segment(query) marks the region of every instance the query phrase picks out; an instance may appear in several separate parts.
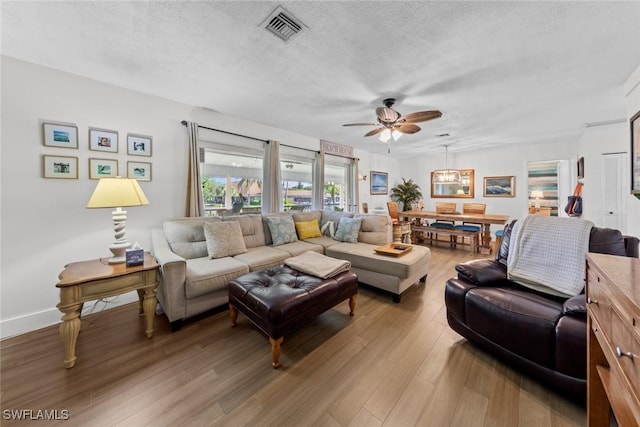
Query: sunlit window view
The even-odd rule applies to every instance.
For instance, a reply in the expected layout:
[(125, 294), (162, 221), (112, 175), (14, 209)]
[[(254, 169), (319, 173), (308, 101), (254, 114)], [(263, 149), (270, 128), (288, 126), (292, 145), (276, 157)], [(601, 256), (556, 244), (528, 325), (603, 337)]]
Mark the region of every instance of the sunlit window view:
[(324, 189), (323, 208), (327, 210), (344, 211), (348, 210), (347, 207), (347, 194), (346, 190), (347, 186), (347, 165), (339, 165), (325, 164), (324, 173)]
[[(261, 213), (263, 189), (263, 153), (257, 150), (243, 149), (247, 152), (230, 152), (228, 148), (208, 147), (204, 149), (203, 162), (201, 166), (201, 182), (206, 216), (219, 216)], [(313, 159), (296, 153), (289, 149), (280, 153), (280, 187), (282, 202), (279, 211), (307, 211), (313, 208), (314, 193), (313, 172)], [(324, 163), (324, 175), (322, 209), (338, 211), (349, 211), (348, 177), (349, 160), (332, 156)]]
[(262, 154), (237, 154), (223, 153), (212, 150), (206, 148), (201, 173), (202, 186), (205, 211), (207, 216), (222, 216), (236, 214), (260, 213), (262, 202)]
[(313, 197), (312, 168), (312, 161), (304, 159), (297, 159), (290, 157), (288, 158), (283, 158), (280, 163), (282, 182), (281, 186), (282, 190), (283, 211), (302, 211), (311, 209)]

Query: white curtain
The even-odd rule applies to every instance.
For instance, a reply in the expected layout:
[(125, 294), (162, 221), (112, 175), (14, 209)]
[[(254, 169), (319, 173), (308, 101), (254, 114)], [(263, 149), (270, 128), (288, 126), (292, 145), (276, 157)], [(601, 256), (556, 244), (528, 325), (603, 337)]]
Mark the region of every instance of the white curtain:
[(268, 146), (264, 151), (262, 194), (262, 213), (271, 213), (280, 211), (283, 205), (281, 188), (280, 151), (280, 143), (277, 141), (269, 141)]
[(349, 212), (358, 212), (359, 197), (358, 190), (358, 158), (352, 158), (349, 163), (347, 175), (347, 208)]
[(315, 156), (312, 166), (312, 174), (313, 186), (312, 203), (313, 209), (323, 209), (324, 191), (324, 154), (321, 152), (317, 152)]
[(186, 200), (186, 217), (199, 217), (205, 215), (199, 164), (198, 133), (198, 124), (194, 122), (187, 122), (188, 138), (188, 168)]

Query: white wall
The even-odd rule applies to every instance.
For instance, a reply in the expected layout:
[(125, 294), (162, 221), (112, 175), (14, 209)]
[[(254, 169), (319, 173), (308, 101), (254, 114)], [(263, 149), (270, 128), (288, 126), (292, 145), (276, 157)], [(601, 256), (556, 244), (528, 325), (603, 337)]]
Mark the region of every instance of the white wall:
[[(624, 85), (627, 110), (627, 118), (629, 119), (638, 112), (640, 111), (640, 64), (626, 81)], [(631, 195), (627, 195), (627, 207), (628, 211), (627, 220), (627, 232), (628, 234), (640, 237), (640, 200)], [(627, 122), (627, 135), (626, 139), (627, 143), (626, 148), (630, 153), (630, 133), (629, 122)]]
[[(146, 249), (150, 249), (150, 229), (161, 226), (164, 219), (185, 215), (186, 158), (187, 132), (180, 120), (191, 120), (207, 126), (263, 139), (273, 139), (285, 144), (319, 150), (319, 138), (314, 138), (124, 89), (3, 56), (1, 66), (1, 183), (0, 337), (7, 337), (59, 322), (61, 315), (55, 307), (58, 302), (57, 277), (65, 265), (71, 262), (108, 256), (113, 234), (110, 209), (84, 209), (97, 182), (88, 178), (88, 158), (118, 158), (120, 175), (126, 175), (126, 161), (152, 161), (152, 181), (140, 183), (151, 204), (145, 207), (128, 208), (127, 237), (132, 242), (137, 241)], [(42, 146), (41, 121), (71, 122), (78, 126), (79, 149), (63, 149)], [(42, 179), (42, 154), (78, 156), (79, 180)], [(119, 150), (116, 154), (88, 150), (88, 127), (101, 127), (119, 132)], [(153, 154), (151, 158), (127, 156), (125, 142), (127, 132), (151, 135), (153, 139)], [(361, 159), (361, 169), (370, 171), (368, 153), (356, 153)], [(136, 300), (135, 292), (119, 297), (118, 304)], [(233, 143), (233, 138), (217, 133), (215, 140)]]

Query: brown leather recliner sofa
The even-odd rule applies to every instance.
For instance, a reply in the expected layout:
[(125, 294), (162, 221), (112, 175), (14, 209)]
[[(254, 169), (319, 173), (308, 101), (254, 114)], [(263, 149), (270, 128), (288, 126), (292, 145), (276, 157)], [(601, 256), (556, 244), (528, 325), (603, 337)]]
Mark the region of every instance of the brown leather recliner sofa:
[[(507, 260), (511, 230), (515, 221), (505, 227), (503, 240), (495, 259), (484, 259), (474, 260), (456, 265), (457, 277), (448, 280), (445, 287), (445, 298), (448, 322), (451, 328), (482, 349), (490, 353), (524, 373), (571, 399), (584, 402), (586, 397), (586, 340), (587, 334), (586, 303), (584, 293), (567, 299), (537, 292), (507, 279)], [(638, 238), (623, 235), (617, 230), (593, 227), (590, 234), (589, 251), (623, 256), (638, 257)]]

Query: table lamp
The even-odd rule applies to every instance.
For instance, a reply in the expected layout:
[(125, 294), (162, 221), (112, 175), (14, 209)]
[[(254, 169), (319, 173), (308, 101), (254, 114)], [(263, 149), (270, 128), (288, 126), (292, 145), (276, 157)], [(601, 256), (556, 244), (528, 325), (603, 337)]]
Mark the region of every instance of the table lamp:
[(126, 262), (126, 249), (130, 247), (131, 243), (126, 240), (126, 224), (127, 212), (121, 208), (126, 207), (148, 205), (149, 203), (137, 180), (125, 178), (118, 177), (114, 178), (104, 178), (99, 181), (86, 207), (87, 208), (116, 208), (112, 213), (112, 217), (114, 226), (115, 240), (110, 247), (113, 257), (108, 260), (109, 264), (122, 263)]
[(543, 191), (539, 190), (533, 190), (530, 197), (535, 198), (535, 207), (536, 209), (540, 209), (540, 198), (543, 198)]

